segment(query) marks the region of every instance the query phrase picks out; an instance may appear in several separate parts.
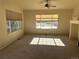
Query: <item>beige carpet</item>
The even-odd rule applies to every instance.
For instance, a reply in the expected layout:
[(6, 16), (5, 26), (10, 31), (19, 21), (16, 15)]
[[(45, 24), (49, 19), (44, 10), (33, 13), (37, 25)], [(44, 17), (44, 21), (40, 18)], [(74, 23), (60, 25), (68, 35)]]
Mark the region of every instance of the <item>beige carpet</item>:
[[(22, 36), (21, 40), (19, 40), (15, 41), (15, 42), (4, 49), (0, 51), (0, 59), (79, 59), (79, 48), (77, 46), (77, 42), (73, 40), (69, 40), (67, 36), (59, 36), (45, 35), (27, 35), (23, 37)], [(45, 42), (44, 43), (43, 45), (43, 41), (42, 44), (35, 44), (30, 44), (34, 38), (44, 38), (44, 41), (45, 41), (45, 38), (48, 39), (58, 38), (62, 41), (65, 46), (62, 46), (62, 44), (60, 45), (55, 45), (56, 44), (58, 43), (54, 43), (54, 46), (53, 44), (48, 43), (50, 44), (48, 45), (47, 43), (49, 42), (45, 43)], [(41, 41), (39, 42), (40, 43)]]

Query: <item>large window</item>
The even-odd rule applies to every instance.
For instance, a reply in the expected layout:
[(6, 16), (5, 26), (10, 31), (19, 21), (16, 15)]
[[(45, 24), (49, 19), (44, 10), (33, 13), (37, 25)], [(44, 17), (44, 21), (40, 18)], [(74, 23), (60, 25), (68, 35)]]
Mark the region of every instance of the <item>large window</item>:
[(54, 15), (36, 15), (36, 29), (57, 29), (58, 27), (58, 15), (56, 14)]

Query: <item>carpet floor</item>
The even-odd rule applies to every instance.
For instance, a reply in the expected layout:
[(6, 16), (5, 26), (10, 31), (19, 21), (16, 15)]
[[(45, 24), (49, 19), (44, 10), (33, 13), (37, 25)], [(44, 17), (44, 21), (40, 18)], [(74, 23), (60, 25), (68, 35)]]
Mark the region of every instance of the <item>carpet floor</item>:
[[(70, 39), (66, 36), (59, 36), (45, 35), (27, 35), (23, 36), (20, 40), (17, 40), (13, 43), (7, 47), (0, 51), (0, 59), (79, 59), (79, 47), (77, 47), (77, 41), (75, 40), (68, 40)], [(54, 42), (54, 39), (59, 39), (59, 41), (55, 40)], [(33, 41), (36, 40), (38, 41)], [(60, 41), (61, 39), (61, 43)], [(63, 44), (65, 45), (62, 45)]]

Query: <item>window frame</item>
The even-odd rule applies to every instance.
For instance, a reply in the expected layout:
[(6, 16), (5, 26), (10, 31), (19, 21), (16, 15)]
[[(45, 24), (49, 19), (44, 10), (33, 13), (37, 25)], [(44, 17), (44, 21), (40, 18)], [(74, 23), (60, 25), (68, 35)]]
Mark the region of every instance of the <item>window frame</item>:
[[(59, 27), (59, 16), (58, 14), (51, 14), (53, 15), (58, 15), (58, 20), (56, 20), (44, 21), (39, 20), (38, 22), (36, 19), (35, 23), (35, 28), (37, 29), (44, 30), (53, 30), (51, 29), (55, 30), (53, 29), (57, 30)], [(58, 24), (57, 28), (53, 28), (51, 27), (53, 26), (49, 26), (52, 28), (41, 28), (42, 27), (38, 28), (36, 26), (37, 26), (36, 23), (39, 22), (56, 22), (54, 21), (58, 22), (57, 24)], [(35, 18), (38, 19), (54, 19), (52, 18)], [(37, 15), (41, 15), (43, 14), (39, 14)], [(49, 15), (50, 15), (50, 14), (46, 14)], [(40, 25), (41, 25), (41, 24), (40, 23)]]

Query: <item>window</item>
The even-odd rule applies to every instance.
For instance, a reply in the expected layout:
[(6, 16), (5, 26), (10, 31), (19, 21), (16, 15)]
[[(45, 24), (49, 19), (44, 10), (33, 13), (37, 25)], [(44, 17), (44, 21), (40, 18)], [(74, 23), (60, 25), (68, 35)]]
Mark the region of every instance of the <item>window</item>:
[(22, 27), (22, 14), (14, 11), (8, 10), (6, 10), (6, 21), (7, 31), (8, 33), (17, 31), (21, 29)]
[(13, 32), (17, 30), (21, 29), (21, 21), (15, 20), (17, 21), (13, 20), (7, 20), (7, 31), (9, 32)]
[(36, 15), (36, 29), (57, 29), (58, 27), (58, 15), (56, 14), (54, 15)]

